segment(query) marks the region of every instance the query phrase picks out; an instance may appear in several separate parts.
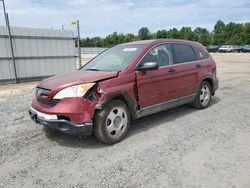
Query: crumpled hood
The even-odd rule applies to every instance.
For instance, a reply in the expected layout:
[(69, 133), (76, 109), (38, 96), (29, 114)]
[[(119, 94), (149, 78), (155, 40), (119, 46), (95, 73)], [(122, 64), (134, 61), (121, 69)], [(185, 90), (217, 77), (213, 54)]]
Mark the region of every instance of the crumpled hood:
[(75, 71), (68, 73), (59, 75), (51, 77), (47, 79), (46, 79), (40, 83), (39, 83), (38, 87), (53, 90), (59, 90), (73, 85), (85, 83), (95, 82), (101, 80), (112, 78), (117, 76), (118, 74), (118, 72), (109, 72), (93, 71), (77, 70), (79, 71)]

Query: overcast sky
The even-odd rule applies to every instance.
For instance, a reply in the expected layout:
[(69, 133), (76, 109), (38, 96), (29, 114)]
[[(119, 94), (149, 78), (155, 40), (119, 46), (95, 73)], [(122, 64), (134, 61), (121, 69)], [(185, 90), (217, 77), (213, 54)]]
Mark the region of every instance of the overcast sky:
[[(73, 29), (70, 24), (72, 20), (80, 19), (81, 38), (82, 37), (105, 36), (115, 31), (122, 33), (137, 33), (138, 29), (144, 26), (148, 27), (150, 31), (154, 32), (160, 29), (180, 28), (183, 26), (190, 26), (194, 28), (198, 26), (206, 27), (211, 31), (215, 22), (219, 19), (227, 23), (231, 21), (238, 22), (250, 22), (250, 0), (201, 0), (197, 1), (193, 0), (160, 0), (156, 1), (150, 0), (144, 0), (140, 1), (132, 0), (62, 0), (5, 0), (6, 8), (10, 18), (11, 25), (16, 26), (47, 28), (61, 29), (63, 24), (65, 29)], [(3, 13), (0, 11), (0, 25), (4, 25)]]

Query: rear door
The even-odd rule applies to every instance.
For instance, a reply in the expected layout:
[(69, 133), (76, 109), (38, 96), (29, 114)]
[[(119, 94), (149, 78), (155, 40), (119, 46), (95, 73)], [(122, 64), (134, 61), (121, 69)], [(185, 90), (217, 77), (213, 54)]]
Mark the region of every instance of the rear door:
[(177, 71), (178, 69), (178, 77), (179, 91), (178, 95), (180, 99), (181, 99), (187, 96), (195, 95), (196, 93), (198, 78), (199, 63), (196, 61), (196, 57), (195, 52), (191, 46), (186, 44), (175, 43), (170, 45), (172, 45), (172, 46), (174, 58), (174, 63), (176, 66)]
[(170, 44), (160, 44), (149, 51), (144, 57), (139, 64), (139, 66), (146, 62), (156, 62), (160, 65), (158, 70), (142, 71), (136, 71), (137, 80), (137, 84), (138, 96), (139, 104), (141, 108), (152, 106), (158, 104), (175, 99), (177, 99), (175, 102), (178, 103), (178, 77), (175, 67), (173, 64), (173, 60), (172, 49)]

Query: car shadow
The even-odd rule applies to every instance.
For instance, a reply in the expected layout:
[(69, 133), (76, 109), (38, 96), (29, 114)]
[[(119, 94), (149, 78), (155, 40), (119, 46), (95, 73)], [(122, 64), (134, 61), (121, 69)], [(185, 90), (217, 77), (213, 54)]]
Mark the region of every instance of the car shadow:
[(221, 101), (221, 99), (219, 97), (215, 96), (213, 96), (211, 102), (210, 103), (210, 107), (214, 105), (215, 105)]
[(87, 136), (68, 135), (55, 130), (52, 130), (45, 128), (44, 127), (44, 131), (46, 136), (50, 141), (55, 142), (62, 146), (76, 148), (97, 148), (109, 147), (109, 145), (106, 145), (98, 141), (93, 135)]
[[(152, 128), (156, 128), (156, 127), (161, 125), (164, 123), (174, 121), (180, 117), (188, 115), (197, 111), (198, 109), (195, 108), (189, 105), (184, 105), (178, 107), (161, 112), (144, 117), (139, 119), (132, 122), (126, 139), (128, 139), (132, 136), (141, 133), (139, 132), (147, 131)], [(57, 131), (44, 128), (45, 134), (48, 139), (54, 142), (57, 142), (59, 145), (67, 147), (91, 149), (97, 148), (95, 149), (101, 148), (112, 147), (112, 145), (107, 145), (100, 142), (92, 135), (90, 136), (74, 136), (66, 135)], [(213, 96), (210, 105), (210, 107), (215, 105), (221, 101), (221, 99), (215, 96)]]
[[(188, 105), (184, 105), (174, 108), (170, 109), (165, 111), (150, 115), (134, 121), (133, 122), (130, 128), (129, 132), (128, 137), (138, 134), (143, 131), (147, 131), (149, 129), (154, 128), (164, 123), (174, 121), (180, 117), (182, 117), (198, 111), (198, 109), (192, 106), (187, 104)], [(221, 99), (215, 96), (213, 96), (209, 107), (211, 107), (215, 105), (221, 101)]]

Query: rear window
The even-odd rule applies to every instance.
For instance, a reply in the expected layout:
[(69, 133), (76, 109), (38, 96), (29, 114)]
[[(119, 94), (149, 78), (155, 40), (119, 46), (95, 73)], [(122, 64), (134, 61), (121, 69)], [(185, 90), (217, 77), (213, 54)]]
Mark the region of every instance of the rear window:
[(172, 44), (173, 49), (174, 53), (175, 60), (174, 63), (176, 64), (188, 62), (195, 61), (196, 59), (194, 51), (191, 46), (183, 44)]
[(208, 53), (202, 50), (197, 48), (193, 48), (195, 52), (197, 60), (204, 60), (209, 58), (209, 57)]

